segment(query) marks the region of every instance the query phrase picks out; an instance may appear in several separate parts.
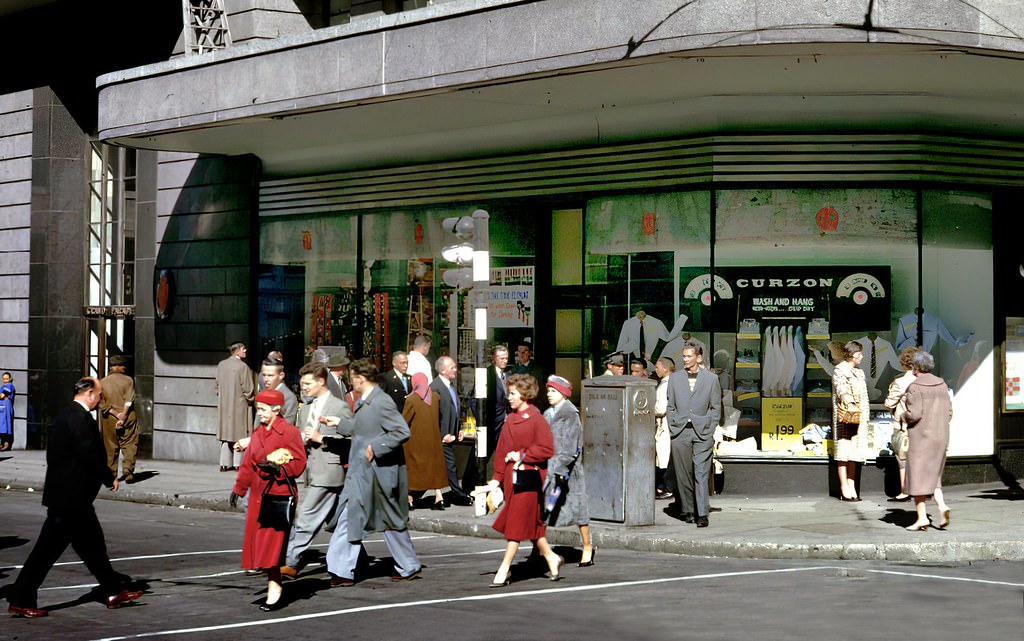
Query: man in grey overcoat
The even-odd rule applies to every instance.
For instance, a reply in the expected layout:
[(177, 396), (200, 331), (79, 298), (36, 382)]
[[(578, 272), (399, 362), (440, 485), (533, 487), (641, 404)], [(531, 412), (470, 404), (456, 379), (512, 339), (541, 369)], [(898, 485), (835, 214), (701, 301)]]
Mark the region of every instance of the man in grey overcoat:
[(230, 356), (218, 363), (214, 390), (218, 393), (218, 424), (217, 437), (221, 444), (220, 455), (220, 472), (226, 472), (237, 469), (241, 459), (241, 453), (234, 451), (235, 443), (251, 434), (253, 423), (252, 407), (255, 391), (255, 381), (253, 372), (244, 361), (247, 351), (245, 343), (237, 342), (229, 346)]
[(702, 366), (703, 348), (692, 342), (687, 342), (682, 349), (684, 370), (669, 377), (667, 414), (671, 439), (671, 460), (677, 482), (678, 498), (673, 508), (679, 510), (681, 521), (696, 523), (698, 527), (708, 527), (710, 470), (712, 465), (713, 433), (721, 418), (722, 392), (718, 377)]
[(328, 531), (333, 531), (337, 523), (339, 500), (345, 478), (344, 465), (347, 461), (350, 439), (341, 435), (337, 426), (351, 422), (352, 413), (346, 402), (334, 396), (329, 390), (327, 383), (330, 374), (323, 364), (311, 361), (300, 368), (300, 383), (302, 395), (311, 400), (301, 407), (298, 413), (297, 426), (302, 432), (307, 454), (306, 487), (290, 536), (284, 565), (280, 568), (283, 576), (294, 578), (300, 569), (301, 557), (321, 528), (326, 526)]
[(352, 585), (363, 537), (383, 530), (385, 542), (394, 560), (396, 573), (391, 576), (392, 582), (419, 578), (422, 568), (408, 531), (408, 486), (404, 453), (401, 445), (410, 438), (410, 429), (390, 397), (377, 384), (379, 369), (367, 358), (352, 362), (350, 369), (352, 387), (359, 396), (353, 418), (340, 424), (338, 433), (352, 437), (346, 481), (340, 500), (338, 523), (329, 543), (327, 561), (332, 587)]

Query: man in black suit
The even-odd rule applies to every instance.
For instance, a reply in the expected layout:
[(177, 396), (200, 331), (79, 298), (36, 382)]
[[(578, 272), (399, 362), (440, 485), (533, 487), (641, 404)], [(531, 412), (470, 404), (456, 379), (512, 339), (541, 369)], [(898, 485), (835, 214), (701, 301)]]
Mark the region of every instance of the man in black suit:
[(490, 477), (487, 467), (496, 447), (508, 411), (507, 390), (507, 375), (506, 370), (509, 359), (508, 347), (500, 343), (492, 348), (492, 365), (486, 369), (487, 394), (484, 409), (483, 424), (486, 428), (486, 456), (478, 460), (475, 456), (471, 459), (477, 463), (469, 465), (463, 479), (464, 488), (469, 488), (486, 482)]
[(458, 439), (460, 418), (460, 406), (455, 385), (457, 374), (457, 365), (450, 356), (442, 356), (434, 363), (437, 376), (431, 383), (429, 387), (439, 395), (439, 429), (442, 440), (442, 447), (447, 469), (450, 491), (448, 502), (457, 505), (471, 505), (473, 500), (463, 489), (458, 479), (456, 455), (454, 447)]
[(106, 454), (96, 421), (91, 413), (99, 403), (102, 392), (101, 384), (95, 377), (84, 377), (74, 385), (74, 402), (57, 414), (50, 430), (47, 451), (47, 468), (42, 502), (49, 510), (35, 545), (9, 593), (9, 614), (14, 617), (37, 618), (47, 616), (48, 611), (37, 607), (37, 593), (48, 572), (70, 544), (99, 583), (98, 589), (107, 608), (112, 609), (141, 597), (142, 592), (127, 589), (128, 577), (114, 571), (109, 560), (102, 529), (92, 505), (102, 484), (117, 491), (119, 482), (106, 464)]
[(403, 411), (406, 397), (412, 389), (411, 384), (411, 377), (407, 373), (409, 362), (407, 353), (403, 351), (395, 351), (392, 360), (393, 369), (384, 376), (382, 388), (394, 401), (399, 413)]

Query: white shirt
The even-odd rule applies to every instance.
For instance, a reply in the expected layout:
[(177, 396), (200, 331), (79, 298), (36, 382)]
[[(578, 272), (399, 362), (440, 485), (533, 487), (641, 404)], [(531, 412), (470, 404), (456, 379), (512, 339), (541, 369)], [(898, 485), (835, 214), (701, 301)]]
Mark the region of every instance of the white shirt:
[(422, 373), (426, 376), (428, 381), (433, 379), (433, 374), (432, 369), (426, 357), (418, 351), (409, 351), (408, 356), (409, 364), (407, 370), (407, 375), (411, 378), (417, 373)]

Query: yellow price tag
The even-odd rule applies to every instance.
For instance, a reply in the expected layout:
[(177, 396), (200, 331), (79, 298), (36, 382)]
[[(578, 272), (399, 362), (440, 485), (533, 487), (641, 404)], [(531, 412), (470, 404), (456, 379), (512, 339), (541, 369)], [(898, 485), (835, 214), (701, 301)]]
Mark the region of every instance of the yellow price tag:
[(762, 403), (762, 428), (761, 451), (787, 451), (803, 449), (803, 441), (800, 433), (803, 423), (803, 398), (763, 398)]

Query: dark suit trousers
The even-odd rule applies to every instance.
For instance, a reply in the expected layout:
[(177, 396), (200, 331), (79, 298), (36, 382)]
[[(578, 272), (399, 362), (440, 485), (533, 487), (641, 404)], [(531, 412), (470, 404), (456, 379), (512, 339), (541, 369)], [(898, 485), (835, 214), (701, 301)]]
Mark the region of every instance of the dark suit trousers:
[(92, 504), (77, 510), (50, 509), (34, 546), (10, 592), (9, 602), (20, 607), (37, 607), (37, 593), (48, 573), (69, 545), (99, 582), (102, 594), (115, 594), (121, 589), (122, 575), (114, 571), (110, 563), (102, 529)]
[[(442, 447), (447, 469), (448, 483), (454, 496), (461, 496), (466, 494), (458, 480), (457, 465), (457, 461), (455, 448), (456, 442), (448, 444), (443, 444)], [(469, 465), (474, 465), (475, 457), (470, 461)]]
[(683, 513), (692, 513), (697, 516), (706, 517), (709, 512), (709, 478), (712, 461), (713, 439), (709, 436), (703, 440), (699, 439), (693, 425), (689, 424), (671, 440), (671, 462), (674, 468)]

